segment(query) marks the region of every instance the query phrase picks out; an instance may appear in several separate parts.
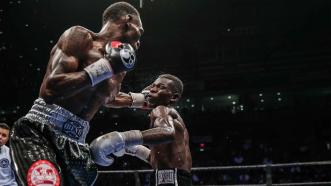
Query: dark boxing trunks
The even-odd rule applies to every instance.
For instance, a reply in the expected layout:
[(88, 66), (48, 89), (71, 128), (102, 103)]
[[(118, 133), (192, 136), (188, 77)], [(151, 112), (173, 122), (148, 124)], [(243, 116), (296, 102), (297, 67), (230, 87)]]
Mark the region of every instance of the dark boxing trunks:
[(159, 170), (155, 170), (151, 177), (150, 182), (151, 183), (150, 186), (191, 186), (192, 184), (192, 182), (191, 173), (188, 172), (184, 170), (178, 169), (157, 169)]
[(96, 179), (97, 173), (97, 168), (92, 160), (88, 144), (85, 143), (85, 138), (89, 128), (88, 122), (81, 119), (64, 109), (56, 105), (47, 105), (43, 100), (39, 98), (35, 102), (32, 108), (26, 116), (21, 118), (15, 122), (11, 132), (10, 143), (10, 147), (15, 174), (19, 185), (36, 185), (43, 184), (47, 185), (76, 186), (86, 186), (93, 185)]

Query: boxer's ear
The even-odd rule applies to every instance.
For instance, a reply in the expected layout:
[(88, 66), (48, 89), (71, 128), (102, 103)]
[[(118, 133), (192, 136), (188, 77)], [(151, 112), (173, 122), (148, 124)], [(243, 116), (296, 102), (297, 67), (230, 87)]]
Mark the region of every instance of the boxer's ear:
[(127, 30), (131, 29), (129, 28), (132, 27), (132, 23), (131, 22), (133, 18), (133, 15), (132, 14), (128, 14), (124, 16), (124, 20), (125, 28)]
[(125, 15), (125, 21), (126, 23), (130, 22), (133, 18), (133, 15), (132, 14), (129, 14)]
[(172, 102), (170, 103), (175, 103), (179, 101), (180, 97), (181, 96), (177, 93), (174, 93), (171, 97), (170, 101)]

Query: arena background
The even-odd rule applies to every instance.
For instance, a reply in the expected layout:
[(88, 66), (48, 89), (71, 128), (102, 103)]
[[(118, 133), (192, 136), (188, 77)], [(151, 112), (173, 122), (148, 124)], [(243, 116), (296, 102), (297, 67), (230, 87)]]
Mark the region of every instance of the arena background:
[[(331, 144), (331, 128), (330, 124), (331, 108), (331, 0), (292, 0), (148, 0), (144, 0), (141, 8), (139, 0), (127, 1), (139, 8), (145, 29), (145, 33), (141, 40), (141, 48), (138, 54), (138, 64), (136, 69), (128, 74), (123, 84), (123, 91), (139, 91), (161, 73), (171, 73), (181, 78), (185, 83), (184, 96), (177, 108), (182, 115), (190, 133), (190, 142), (193, 159), (193, 166), (219, 166), (321, 161), (330, 160)], [(51, 48), (65, 29), (79, 24), (96, 32), (100, 31), (102, 11), (113, 1), (99, 0), (2, 0), (0, 12), (0, 120), (12, 125), (14, 121), (26, 113), (38, 95), (39, 85), (43, 77)], [(110, 110), (103, 108), (92, 121), (88, 142), (101, 134), (114, 130), (143, 129), (148, 127), (147, 112), (125, 109)], [(197, 185), (212, 184), (234, 184), (263, 183), (267, 180), (263, 171), (236, 171), (231, 170), (202, 174), (194, 174), (193, 183)], [(331, 173), (330, 166), (308, 167), (293, 167), (275, 169), (273, 176), (274, 183), (312, 181), (330, 181)], [(128, 169), (146, 169), (148, 165), (134, 158), (123, 157), (117, 159), (115, 165), (99, 170)], [(127, 179), (123, 175), (109, 176), (100, 176), (96, 185), (134, 185), (133, 176)], [(144, 175), (140, 175), (140, 185), (148, 184)]]

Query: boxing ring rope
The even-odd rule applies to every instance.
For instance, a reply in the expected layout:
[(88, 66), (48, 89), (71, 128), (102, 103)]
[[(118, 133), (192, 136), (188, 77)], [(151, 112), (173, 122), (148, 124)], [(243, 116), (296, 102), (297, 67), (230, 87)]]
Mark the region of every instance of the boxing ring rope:
[[(291, 183), (272, 183), (272, 168), (282, 168), (298, 166), (316, 166), (331, 165), (331, 161), (317, 161), (315, 162), (300, 162), (290, 163), (268, 164), (254, 165), (232, 166), (226, 166), (194, 167), (192, 168), (192, 172), (204, 171), (227, 170), (232, 170), (253, 169), (264, 169), (266, 174), (266, 183), (264, 184), (244, 184), (244, 185), (245, 186), (266, 186), (264, 185), (271, 186), (295, 186), (316, 185), (331, 185), (331, 179), (330, 181), (318, 182), (313, 182)], [(154, 169), (148, 169), (144, 170), (116, 170), (98, 171), (99, 174), (113, 174), (122, 173), (126, 174), (147, 173), (152, 173)], [(243, 186), (243, 185), (222, 185), (223, 186)]]

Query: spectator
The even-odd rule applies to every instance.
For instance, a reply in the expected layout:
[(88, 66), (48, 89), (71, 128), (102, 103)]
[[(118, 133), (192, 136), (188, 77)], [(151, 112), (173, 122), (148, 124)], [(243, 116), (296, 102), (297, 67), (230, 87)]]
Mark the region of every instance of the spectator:
[(16, 183), (14, 174), (11, 167), (11, 160), (9, 152), (9, 148), (5, 145), (7, 142), (9, 138), (9, 131), (10, 129), (8, 125), (4, 123), (0, 123), (0, 185), (3, 186), (17, 186), (17, 183)]

